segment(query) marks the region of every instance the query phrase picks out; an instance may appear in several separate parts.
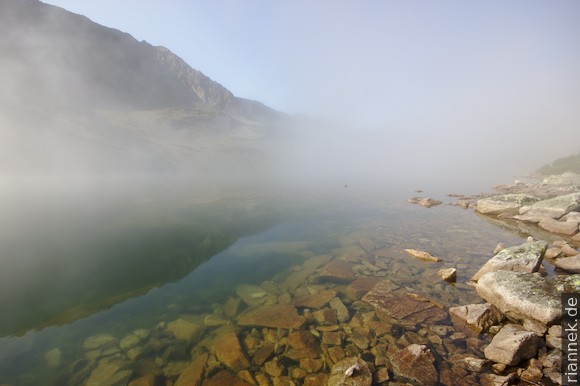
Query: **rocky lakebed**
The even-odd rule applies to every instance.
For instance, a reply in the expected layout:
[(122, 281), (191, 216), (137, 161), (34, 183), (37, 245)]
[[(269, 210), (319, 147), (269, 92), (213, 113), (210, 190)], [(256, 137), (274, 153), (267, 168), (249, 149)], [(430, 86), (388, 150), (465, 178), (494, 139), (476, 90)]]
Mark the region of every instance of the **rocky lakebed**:
[[(125, 335), (101, 334), (88, 337), (77, 350), (76, 361), (64, 363), (59, 347), (43, 354), (48, 367), (68, 366), (70, 385), (184, 386), (289, 385), (497, 385), (520, 384), (545, 385), (562, 384), (561, 293), (578, 293), (580, 289), (580, 175), (568, 174), (549, 177), (540, 182), (523, 182), (495, 187), (495, 193), (476, 196), (449, 195), (453, 201), (448, 204), (468, 209), (473, 208), (488, 221), (529, 236), (527, 241), (518, 245), (499, 245), (469, 280), (458, 280), (466, 266), (461, 260), (449, 261), (428, 250), (400, 249), (381, 242), (378, 232), (353, 232), (341, 240), (341, 246), (323, 254), (307, 255), (302, 264), (293, 266), (286, 272), (260, 284), (240, 284), (224, 303), (214, 303), (210, 311), (183, 313), (148, 329), (138, 329)], [(437, 200), (420, 197), (409, 201), (429, 208), (441, 203)], [(404, 259), (415, 261), (414, 265), (405, 264)]]

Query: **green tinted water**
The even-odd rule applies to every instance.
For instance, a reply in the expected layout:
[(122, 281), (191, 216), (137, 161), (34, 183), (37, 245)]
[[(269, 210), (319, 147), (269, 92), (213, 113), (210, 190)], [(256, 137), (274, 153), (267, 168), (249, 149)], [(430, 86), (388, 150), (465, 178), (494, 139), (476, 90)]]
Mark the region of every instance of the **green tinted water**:
[[(471, 287), (463, 284), (487, 259), (498, 242), (513, 244), (521, 242), (522, 237), (484, 222), (470, 211), (444, 205), (429, 209), (407, 204), (405, 200), (411, 192), (367, 192), (345, 187), (331, 194), (283, 198), (279, 195), (228, 193), (217, 194), (190, 190), (168, 193), (162, 189), (138, 194), (124, 190), (122, 195), (112, 191), (99, 195), (80, 192), (20, 196), (4, 207), (0, 283), (0, 383), (15, 385), (47, 385), (84, 384), (95, 377), (95, 365), (106, 356), (121, 358), (128, 377), (137, 378), (150, 365), (164, 371), (163, 379), (177, 379), (178, 370), (172, 371), (170, 366), (190, 360), (195, 343), (177, 341), (164, 330), (165, 325), (184, 316), (206, 318), (210, 315), (221, 315), (228, 298), (237, 298), (236, 288), (245, 283), (274, 289), (313, 256), (327, 255), (334, 259), (370, 240), (376, 250), (388, 251), (388, 258), (378, 258), (368, 252), (368, 262), (359, 262), (355, 267), (358, 276), (373, 275), (392, 278), (401, 285), (416, 289), (447, 306), (479, 301)], [(125, 348), (119, 348), (119, 340), (136, 330), (142, 330), (148, 341), (147, 352), (131, 353)], [(86, 348), (86, 340), (99, 334), (112, 335), (118, 343), (98, 353)], [(404, 247), (425, 250), (443, 259), (443, 263), (431, 264), (412, 259), (403, 252)], [(437, 271), (444, 266), (458, 267), (458, 285), (450, 285), (437, 279)], [(211, 336), (221, 325), (206, 323), (204, 335)], [(162, 343), (151, 344), (152, 335)], [(357, 311), (347, 302), (352, 314)]]

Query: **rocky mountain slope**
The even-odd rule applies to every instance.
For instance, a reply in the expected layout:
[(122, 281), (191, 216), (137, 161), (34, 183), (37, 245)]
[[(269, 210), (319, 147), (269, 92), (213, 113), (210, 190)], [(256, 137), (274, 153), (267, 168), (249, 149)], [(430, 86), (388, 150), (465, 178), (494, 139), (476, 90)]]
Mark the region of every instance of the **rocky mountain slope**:
[(43, 173), (47, 172), (92, 173), (199, 171), (202, 166), (215, 166), (217, 162), (234, 165), (259, 163), (260, 143), (285, 116), (258, 102), (236, 97), (224, 87), (191, 67), (168, 49), (137, 41), (129, 34), (97, 24), (87, 18), (35, 0), (0, 0), (0, 80), (3, 86), (0, 90), (0, 149), (1, 173)]

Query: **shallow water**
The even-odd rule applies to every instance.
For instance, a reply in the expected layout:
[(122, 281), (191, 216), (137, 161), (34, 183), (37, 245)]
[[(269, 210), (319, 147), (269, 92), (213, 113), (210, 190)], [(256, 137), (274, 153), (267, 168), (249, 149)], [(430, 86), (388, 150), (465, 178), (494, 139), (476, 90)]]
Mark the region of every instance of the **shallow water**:
[[(19, 190), (16, 194), (3, 196), (0, 245), (0, 383), (14, 385), (98, 384), (97, 364), (114, 359), (123, 372), (120, 383), (137, 378), (154, 366), (162, 379), (177, 379), (181, 367), (204, 345), (203, 338), (218, 334), (224, 323), (236, 326), (237, 317), (224, 317), (224, 305), (230, 298), (237, 299), (239, 285), (256, 285), (266, 289), (276, 302), (294, 298), (305, 291), (312, 293), (326, 289), (336, 291), (353, 316), (367, 310), (359, 302), (346, 299), (343, 284), (318, 282), (315, 270), (298, 289), (284, 289), (282, 283), (293, 273), (304, 269), (310, 259), (324, 255), (333, 260), (342, 260), (355, 250), (358, 255), (351, 262), (356, 276), (376, 276), (389, 279), (428, 296), (446, 307), (480, 301), (472, 288), (463, 283), (490, 257), (497, 243), (519, 244), (524, 237), (484, 222), (470, 211), (444, 205), (428, 209), (406, 203), (406, 198), (416, 194), (412, 191), (376, 190), (371, 192), (351, 187), (342, 187), (316, 194), (300, 195), (230, 189), (224, 190), (140, 186), (121, 189), (91, 186), (80, 189)], [(204, 335), (184, 342), (167, 332), (167, 324), (186, 316), (202, 322)], [(441, 263), (427, 263), (413, 259), (402, 251), (406, 248), (425, 250), (442, 259)], [(458, 284), (443, 283), (436, 274), (443, 267), (457, 267)], [(96, 349), (87, 346), (87, 339), (102, 334), (114, 337), (114, 342)], [(137, 330), (140, 342), (136, 346), (124, 345), (118, 341)], [(264, 338), (265, 330), (256, 333), (247, 327), (236, 327), (241, 342), (251, 333)], [(371, 349), (358, 349), (348, 338), (343, 342), (344, 350), (358, 350), (360, 355)], [(261, 373), (260, 366), (253, 366), (250, 372)], [(291, 362), (283, 375), (290, 376)], [(409, 340), (419, 339), (413, 331)], [(102, 374), (104, 384), (111, 382)], [(329, 372), (327, 364), (320, 372)]]

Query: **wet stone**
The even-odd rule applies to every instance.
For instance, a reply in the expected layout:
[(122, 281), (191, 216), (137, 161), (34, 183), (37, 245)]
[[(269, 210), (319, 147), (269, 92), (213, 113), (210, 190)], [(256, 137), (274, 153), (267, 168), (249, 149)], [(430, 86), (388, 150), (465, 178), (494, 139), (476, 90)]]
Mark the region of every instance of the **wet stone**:
[(327, 308), (319, 310), (318, 310), (313, 313), (314, 318), (318, 324), (323, 325), (335, 325), (338, 323), (337, 312), (335, 309)]
[(235, 317), (238, 313), (240, 309), (241, 302), (241, 298), (235, 297), (237, 298), (229, 297), (225, 304), (224, 305), (224, 314), (227, 318), (231, 318)]
[(323, 333), (322, 338), (322, 343), (330, 345), (338, 346), (341, 345), (344, 337), (344, 333), (340, 331), (341, 332), (327, 332)]
[(263, 306), (249, 311), (241, 315), (238, 320), (238, 325), (243, 326), (256, 326), (289, 329), (299, 329), (305, 322), (305, 318), (299, 314), (293, 305), (273, 305)]
[(61, 365), (61, 361), (62, 353), (60, 349), (56, 348), (53, 349), (48, 351), (47, 351), (44, 356), (45, 362), (48, 367), (50, 367), (55, 368), (60, 366)]
[(320, 274), (319, 279), (322, 281), (327, 281), (341, 283), (347, 283), (352, 282), (356, 278), (351, 264), (338, 260), (334, 260), (324, 266)]
[(348, 321), (350, 317), (349, 311), (341, 300), (340, 298), (336, 297), (330, 300), (330, 307), (335, 310), (337, 314), (337, 318), (340, 323), (344, 323)]
[(200, 385), (204, 375), (205, 366), (208, 360), (209, 355), (206, 352), (194, 358), (192, 362), (188, 365), (180, 375), (176, 381), (175, 386), (181, 386)]
[(282, 375), (285, 370), (284, 366), (279, 363), (277, 358), (274, 358), (274, 359), (264, 364), (264, 368), (267, 374), (268, 374), (273, 377), (278, 377)]
[(303, 358), (301, 359), (300, 360), (300, 368), (304, 369), (307, 373), (316, 373), (323, 369), (324, 363), (325, 362), (321, 359), (307, 358)]
[(244, 284), (237, 287), (236, 290), (237, 295), (248, 305), (253, 306), (260, 305), (266, 302), (267, 298), (268, 292), (262, 288), (254, 285), (248, 285)]
[(435, 359), (432, 352), (425, 345), (412, 344), (402, 350), (391, 356), (391, 362), (393, 366), (393, 370), (396, 375), (413, 381), (423, 385), (436, 385), (438, 381), (438, 373), (434, 365)]
[(324, 290), (314, 294), (297, 297), (294, 303), (296, 307), (303, 307), (310, 308), (319, 309), (327, 305), (336, 295), (336, 291), (330, 290)]
[(304, 380), (304, 386), (325, 386), (327, 383), (328, 375), (319, 373), (320, 374), (311, 374), (307, 376)]
[(370, 386), (372, 382), (372, 375), (367, 363), (360, 358), (350, 357), (342, 360), (334, 365), (329, 376), (328, 382), (328, 386)]
[(233, 371), (236, 372), (250, 367), (250, 363), (246, 356), (246, 355), (241, 346), (237, 335), (234, 330), (224, 333), (219, 335), (214, 342), (214, 348), (216, 357), (229, 368)]
[(137, 335), (133, 334), (130, 334), (121, 339), (119, 346), (122, 350), (127, 350), (136, 346), (140, 343), (141, 339)]
[(447, 313), (443, 310), (439, 304), (426, 297), (419, 294), (402, 289), (397, 289), (398, 287), (388, 280), (384, 280), (376, 285), (362, 300), (375, 307), (376, 314), (379, 318), (388, 323), (397, 321), (404, 326), (409, 328), (413, 328), (419, 324), (435, 324), (447, 318)]
[(197, 318), (189, 316), (184, 316), (180, 318), (171, 322), (167, 323), (167, 330), (173, 334), (176, 338), (180, 340), (189, 341), (194, 340), (198, 338), (203, 334), (204, 328), (203, 324)]
[(203, 382), (202, 386), (249, 386), (250, 384), (244, 381), (238, 377), (226, 371), (221, 371), (209, 379), (207, 379)]
[(110, 347), (116, 344), (117, 339), (114, 336), (106, 334), (102, 334), (100, 335), (96, 335), (88, 338), (84, 341), (83, 346), (85, 349), (89, 350), (107, 347)]
[(119, 385), (126, 384), (132, 374), (132, 370), (124, 369), (125, 366), (121, 363), (106, 362), (102, 362), (92, 371), (90, 376), (86, 382), (86, 386)]
[(257, 350), (252, 359), (254, 364), (260, 366), (274, 355), (274, 348), (275, 348), (274, 344), (270, 343), (265, 343), (261, 348)]
[(378, 277), (360, 277), (354, 281), (349, 284), (346, 289), (346, 294), (350, 299), (355, 300), (359, 300), (371, 290), (383, 279)]

